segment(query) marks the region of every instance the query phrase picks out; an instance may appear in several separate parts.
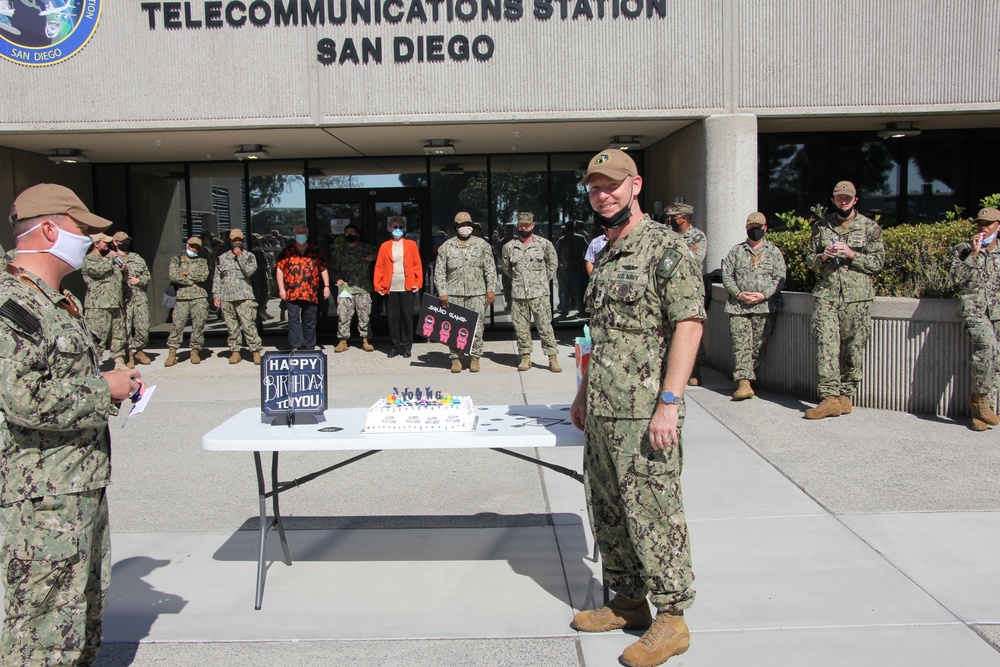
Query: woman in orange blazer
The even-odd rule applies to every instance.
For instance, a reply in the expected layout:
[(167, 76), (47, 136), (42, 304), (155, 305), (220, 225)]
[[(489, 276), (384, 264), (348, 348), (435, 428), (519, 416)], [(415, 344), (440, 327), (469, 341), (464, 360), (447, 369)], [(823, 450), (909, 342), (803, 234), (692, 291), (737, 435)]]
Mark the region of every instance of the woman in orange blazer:
[(380, 246), (376, 261), (374, 275), (374, 290), (387, 298), (386, 305), (390, 339), (392, 346), (389, 357), (401, 355), (405, 358), (411, 357), (414, 328), (413, 315), (416, 295), (422, 286), (423, 275), (418, 246), (414, 241), (405, 238), (405, 220), (400, 216), (391, 216), (387, 224), (393, 237)]

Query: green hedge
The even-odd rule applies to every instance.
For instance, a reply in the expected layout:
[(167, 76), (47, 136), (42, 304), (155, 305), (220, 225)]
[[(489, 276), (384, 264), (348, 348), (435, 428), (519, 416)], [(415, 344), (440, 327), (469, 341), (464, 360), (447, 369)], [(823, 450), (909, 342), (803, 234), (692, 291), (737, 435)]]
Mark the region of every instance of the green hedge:
[[(948, 276), (952, 256), (951, 249), (957, 244), (973, 237), (975, 229), (970, 221), (960, 220), (928, 224), (900, 225), (884, 230), (886, 257), (883, 269), (875, 278), (876, 293), (880, 296), (952, 298), (958, 295)], [(785, 290), (807, 292), (812, 290), (817, 275), (805, 264), (805, 255), (811, 235), (809, 230), (769, 231), (766, 237), (782, 250), (788, 269)]]

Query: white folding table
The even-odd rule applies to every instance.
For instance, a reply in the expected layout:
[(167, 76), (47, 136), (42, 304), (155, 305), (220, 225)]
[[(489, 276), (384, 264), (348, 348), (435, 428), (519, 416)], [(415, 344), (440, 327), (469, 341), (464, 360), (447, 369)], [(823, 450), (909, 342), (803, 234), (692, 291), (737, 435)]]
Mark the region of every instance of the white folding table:
[[(582, 446), (584, 434), (570, 423), (569, 406), (513, 405), (509, 406), (479, 406), (475, 408), (478, 423), (472, 432), (363, 433), (367, 408), (328, 409), (315, 424), (298, 423), (293, 426), (271, 425), (256, 407), (243, 410), (202, 437), (202, 449), (214, 451), (253, 451), (256, 472), (260, 512), (259, 547), (255, 609), (261, 609), (266, 570), (264, 557), (266, 538), (272, 529), (277, 529), (286, 565), (292, 565), (279, 507), (279, 497), (281, 493), (383, 450), (400, 449), (488, 448), (550, 469), (582, 482), (584, 477), (578, 471), (509, 450), (515, 448)], [(279, 453), (295, 451), (354, 451), (365, 450), (356, 456), (290, 481), (278, 481)], [(261, 456), (261, 452), (271, 452), (270, 489), (265, 478)], [(273, 518), (267, 518), (267, 498), (271, 498)]]

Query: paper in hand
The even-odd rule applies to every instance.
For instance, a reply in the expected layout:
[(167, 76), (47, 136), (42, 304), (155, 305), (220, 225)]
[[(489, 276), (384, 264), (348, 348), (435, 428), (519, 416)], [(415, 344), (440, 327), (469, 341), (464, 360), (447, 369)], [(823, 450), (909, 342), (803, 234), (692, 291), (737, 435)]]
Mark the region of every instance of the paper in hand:
[(122, 429), (132, 417), (142, 413), (149, 401), (156, 387), (155, 385), (146, 387), (145, 391), (141, 397), (134, 404), (131, 410), (122, 425)]

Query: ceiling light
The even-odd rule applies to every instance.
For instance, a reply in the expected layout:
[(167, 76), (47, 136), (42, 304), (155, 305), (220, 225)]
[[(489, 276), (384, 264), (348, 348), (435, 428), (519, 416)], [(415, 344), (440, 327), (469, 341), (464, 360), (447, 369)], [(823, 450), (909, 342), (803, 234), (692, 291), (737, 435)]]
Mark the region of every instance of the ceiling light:
[(443, 175), (459, 175), (464, 174), (464, 168), (459, 164), (447, 164), (440, 168), (440, 173)]
[(271, 157), (267, 150), (262, 145), (256, 144), (243, 144), (238, 150), (234, 152), (234, 157), (239, 160), (246, 160), (265, 159)]
[(83, 153), (81, 149), (63, 148), (57, 148), (53, 153), (48, 156), (48, 159), (58, 164), (65, 163), (69, 164), (84, 163), (90, 163), (90, 158)]
[(637, 137), (632, 135), (616, 135), (608, 145), (607, 148), (612, 149), (628, 150), (632, 149), (639, 150), (642, 146)]
[(887, 123), (884, 129), (878, 132), (878, 136), (883, 139), (912, 137), (917, 136), (921, 133), (921, 130), (915, 126), (913, 122), (904, 121)]
[(427, 155), (436, 155), (455, 154), (455, 147), (448, 139), (431, 139), (423, 147), (423, 152)]

